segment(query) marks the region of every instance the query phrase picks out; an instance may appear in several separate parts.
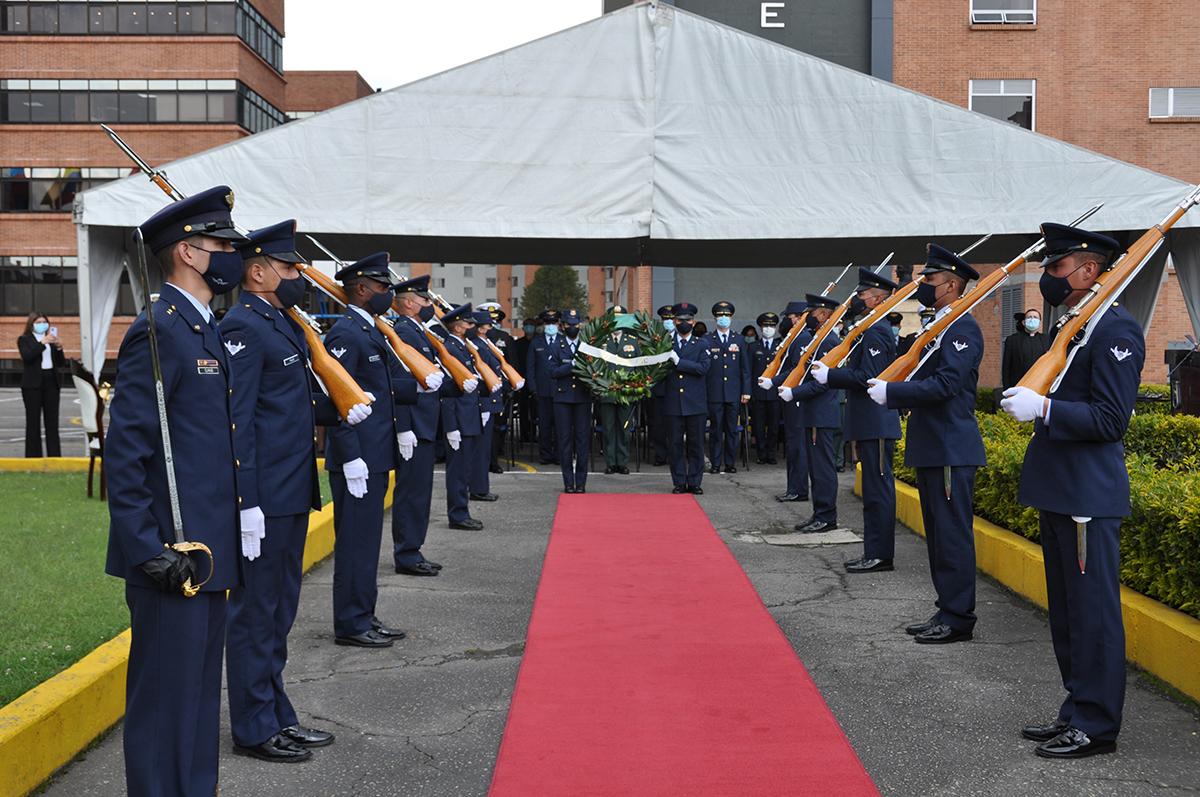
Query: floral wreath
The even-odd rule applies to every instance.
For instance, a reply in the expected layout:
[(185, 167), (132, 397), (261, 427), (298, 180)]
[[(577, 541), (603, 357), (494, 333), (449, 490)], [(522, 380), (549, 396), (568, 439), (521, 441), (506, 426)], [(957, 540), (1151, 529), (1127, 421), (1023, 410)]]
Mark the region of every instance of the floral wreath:
[[(598, 398), (610, 398), (623, 406), (642, 398), (651, 396), (651, 388), (667, 376), (673, 367), (670, 361), (629, 368), (619, 366), (577, 350), (574, 365), (574, 372)], [(646, 311), (638, 311), (632, 314), (635, 322), (632, 328), (623, 328), (625, 334), (635, 334), (644, 357), (670, 352), (672, 346), (671, 336), (661, 321)], [(579, 338), (592, 346), (603, 347), (618, 328), (615, 313), (611, 309), (603, 315), (585, 322)]]

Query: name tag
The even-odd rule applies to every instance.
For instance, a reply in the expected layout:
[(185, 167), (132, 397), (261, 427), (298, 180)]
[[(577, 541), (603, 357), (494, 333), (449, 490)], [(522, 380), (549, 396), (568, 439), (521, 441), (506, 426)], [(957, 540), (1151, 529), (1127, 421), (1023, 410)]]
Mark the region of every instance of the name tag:
[(283, 365), (288, 366), (293, 364), (299, 361), (299, 355), (293, 355), (288, 357), (283, 360)]
[(371, 355), (368, 359), (369, 362), (375, 362), (380, 361), (381, 357), (381, 355), (376, 354), (378, 355)]
[(197, 359), (197, 370), (200, 375), (219, 375), (219, 364), (217, 360)]

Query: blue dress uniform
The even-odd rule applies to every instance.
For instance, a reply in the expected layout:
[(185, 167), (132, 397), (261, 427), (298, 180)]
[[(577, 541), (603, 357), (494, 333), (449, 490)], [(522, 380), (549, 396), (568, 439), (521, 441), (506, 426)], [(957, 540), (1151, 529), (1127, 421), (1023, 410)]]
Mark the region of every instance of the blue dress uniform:
[[(1141, 327), (1125, 308), (1113, 302), (1095, 328), (1087, 345), (1079, 348), (1058, 389), (1051, 393), (1047, 420), (1037, 420), (1024, 460), (1018, 495), (1020, 503), (1039, 509), (1052, 642), (1067, 695), (1059, 711), (1058, 720), (1082, 731), (1095, 742), (1115, 741), (1121, 726), (1126, 678), (1124, 630), (1121, 615), (1119, 573), (1120, 520), (1130, 514), (1130, 491), (1122, 441), (1133, 410), (1146, 350)], [(1047, 255), (1044, 267), (1086, 244), (1116, 252), (1119, 244), (1104, 236), (1058, 225), (1043, 224)], [(1075, 516), (1088, 517), (1086, 566), (1081, 573)]]
[[(566, 492), (586, 492), (586, 485), (592, 426), (592, 397), (590, 391), (573, 372), (574, 356), (580, 338), (570, 339), (564, 333), (551, 350), (551, 375), (554, 379), (554, 400), (555, 422), (558, 434), (558, 449)], [(581, 320), (578, 310), (570, 309), (563, 312), (563, 322), (566, 327), (578, 330)]]
[[(397, 432), (412, 432), (417, 438), (412, 457), (406, 460), (401, 457), (396, 470), (396, 484), (404, 489), (395, 489), (392, 513), (393, 559), (396, 568), (415, 568), (427, 561), (421, 550), (426, 540), (431, 512), (435, 459), (435, 445), (441, 412), (439, 391), (423, 391), (419, 386), (416, 404), (396, 407)], [(401, 315), (395, 321), (394, 330), (403, 342), (412, 347), (432, 363), (437, 362), (428, 337), (419, 320)], [(393, 292), (398, 296), (411, 291), (426, 298), (430, 276), (426, 275), (393, 285)], [(443, 378), (440, 390), (448, 390), (453, 381)]]
[(705, 341), (691, 334), (691, 321), (696, 312), (695, 306), (688, 303), (681, 303), (674, 306), (676, 321), (673, 349), (680, 359), (664, 380), (666, 384), (664, 410), (667, 420), (670, 470), (674, 487), (673, 492), (702, 494), (701, 485), (704, 467), (703, 438), (707, 406), (707, 389), (705, 378), (712, 361)]
[[(845, 440), (857, 441), (858, 457), (862, 468), (864, 555), (860, 561), (879, 560), (872, 570), (891, 569), (894, 555), (895, 507), (895, 487), (892, 464), (895, 442), (901, 436), (898, 411), (875, 404), (866, 393), (868, 380), (876, 377), (895, 359), (895, 341), (890, 322), (882, 318), (863, 333), (844, 368), (830, 369), (828, 383), (829, 387), (848, 391), (844, 433)], [(858, 291), (874, 288), (897, 289), (896, 283), (860, 267)]]
[[(976, 568), (973, 522), (973, 497), (976, 468), (986, 465), (986, 456), (975, 413), (978, 373), (984, 350), (984, 337), (975, 318), (968, 313), (958, 318), (932, 346), (927, 360), (908, 381), (890, 383), (885, 387), (888, 407), (909, 410), (904, 464), (915, 467), (937, 610), (927, 627), (915, 634), (918, 643), (941, 643), (970, 638), (975, 624)], [(969, 280), (978, 279), (978, 273), (957, 255), (931, 243), (924, 275), (945, 271)], [(938, 628), (939, 624), (947, 626), (958, 634)]]
[[(772, 387), (765, 389), (758, 385), (758, 380), (776, 355), (780, 342), (776, 336), (767, 337), (765, 333), (758, 340), (748, 345), (751, 364), (751, 420), (757, 445), (758, 464), (776, 464), (776, 449), (782, 405), (778, 392)], [(773, 313), (764, 313), (757, 318), (759, 328), (778, 329), (779, 317)]]
[[(790, 402), (781, 402), (782, 413), (785, 430), (786, 487), (784, 494), (776, 496), (777, 500), (788, 502), (809, 500), (807, 446), (804, 436), (805, 425), (802, 405), (795, 399)], [(784, 356), (783, 362), (772, 382), (772, 387), (778, 396), (778, 389), (798, 365), (802, 350), (812, 339), (811, 330), (805, 329), (796, 335)], [(785, 310), (786, 315), (803, 314), (807, 308), (806, 302), (791, 301)]]
[[(805, 428), (804, 435), (808, 477), (811, 487), (813, 514), (805, 523), (797, 525), (797, 530), (819, 532), (828, 530), (837, 524), (837, 496), (838, 486), (833, 438), (834, 430), (842, 426), (838, 392), (807, 376), (792, 392), (793, 401), (799, 402)], [(813, 354), (818, 360), (841, 342), (835, 330), (831, 330)], [(836, 310), (838, 302), (822, 295), (807, 294), (805, 299), (810, 309), (822, 307)]]
[[(233, 384), (226, 355), (211, 315), (196, 299), (168, 282), (153, 305), (182, 521), (186, 540), (202, 543), (213, 552), (212, 572), (203, 553), (193, 555), (199, 581), (211, 576), (194, 598), (177, 592), (167, 593), (139, 566), (159, 556), (175, 541), (145, 313), (139, 315), (126, 334), (119, 351), (106, 450), (111, 525), (105, 572), (125, 580), (132, 632), (127, 678), (124, 741), (127, 789), (130, 797), (157, 797), (164, 794), (212, 795), (217, 787), (222, 656), (226, 616), (225, 591), (241, 585), (237, 480), (230, 403)], [(240, 241), (229, 217), (234, 198), (229, 188), (219, 185), (162, 210), (141, 226), (149, 251), (157, 251), (191, 235), (196, 226), (208, 237)], [(209, 271), (215, 271), (217, 260), (209, 259)]]
[[(495, 430), (504, 407), (504, 399), (501, 390), (489, 393), (481, 381), (479, 399), (480, 411), (490, 413), (487, 423), (482, 425), (482, 430), (470, 477), (469, 496), (491, 496), (489, 475)], [(499, 360), (481, 336), (476, 335), (467, 339), (478, 349), (484, 362), (499, 376), (502, 372)], [(472, 313), (476, 325), (491, 324), (493, 320), (491, 314), (485, 310), (477, 310)]]
[[(742, 396), (750, 396), (750, 364), (745, 337), (728, 329), (717, 328), (705, 338), (711, 361), (706, 377), (710, 446), (710, 460), (713, 473), (724, 469), (728, 473), (736, 473), (735, 463), (739, 439), (738, 424)], [(735, 308), (731, 303), (722, 301), (713, 305), (712, 312), (718, 323), (725, 319), (731, 321)]]
[(526, 367), (527, 384), (537, 395), (539, 448), (541, 464), (557, 463), (559, 459), (554, 412), (554, 380), (550, 373), (553, 357), (552, 351), (555, 347), (559, 336), (557, 329), (559, 314), (555, 311), (544, 311), (541, 315), (544, 324), (555, 329), (553, 334), (548, 332), (534, 337), (529, 345)]
[[(654, 453), (654, 465), (660, 465), (666, 464), (668, 460), (667, 427), (665, 411), (666, 379), (660, 381), (651, 388), (650, 411), (650, 427), (651, 441)], [(674, 308), (668, 305), (659, 308), (657, 312), (668, 332), (672, 332), (674, 325)]]
[[(446, 481), (448, 518), (451, 528), (482, 529), (482, 522), (470, 517), (469, 500), (471, 470), (476, 457), (480, 438), (483, 430), (480, 405), (482, 398), (479, 391), (487, 391), (481, 380), (475, 391), (464, 393), (452, 379), (443, 383), (441, 408), (443, 429), (446, 434), (457, 432), (462, 436), (457, 450), (447, 444)], [(464, 340), (447, 333), (445, 340), (447, 352), (466, 366), (478, 381), (473, 357)], [(460, 319), (471, 320), (472, 309), (469, 303), (456, 308), (442, 317), (443, 326)]]
[[(335, 565), (333, 591), (333, 625), (337, 643), (372, 632), (376, 622), (377, 574), (385, 500), (390, 472), (398, 467), (396, 404), (414, 405), (417, 401), (416, 379), (403, 368), (382, 332), (376, 327), (374, 316), (359, 307), (348, 307), (326, 335), (325, 346), (363, 390), (375, 396), (371, 415), (356, 426), (341, 425), (330, 429), (327, 436), (326, 461), (334, 507), (335, 539)], [(364, 277), (391, 285), (386, 253), (374, 254), (335, 274), (339, 282)], [(356, 499), (349, 491), (343, 466), (361, 458), (368, 470), (366, 495)], [(395, 489), (404, 490), (407, 486), (398, 482)]]
[[(603, 449), (606, 465), (606, 474), (629, 474), (628, 464), (630, 449), (630, 426), (634, 408), (632, 403), (622, 404), (610, 395), (598, 395), (597, 400), (599, 407)], [(616, 321), (616, 330), (605, 343), (603, 347), (606, 351), (619, 357), (630, 358), (643, 356), (636, 332), (636, 317), (617, 304), (613, 309)]]

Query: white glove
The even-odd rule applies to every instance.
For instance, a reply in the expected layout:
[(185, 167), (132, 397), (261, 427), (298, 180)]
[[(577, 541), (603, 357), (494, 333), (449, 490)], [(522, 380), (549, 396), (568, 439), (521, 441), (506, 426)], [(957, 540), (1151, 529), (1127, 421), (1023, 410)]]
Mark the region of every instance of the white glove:
[(440, 371), (435, 371), (426, 378), (426, 381), (425, 387), (430, 391), (436, 391), (440, 389), (444, 379), (444, 374)]
[(403, 431), (397, 434), (398, 445), (400, 454), (405, 461), (411, 460), (418, 440), (414, 432), (410, 431)]
[(456, 430), (456, 431), (447, 432), (446, 437), (447, 442), (453, 450), (458, 450), (461, 444), (462, 438), (461, 432)]
[(372, 410), (370, 405), (360, 403), (352, 406), (349, 410), (345, 419), (347, 424), (352, 426), (356, 425), (371, 415)]
[(758, 386), (763, 389), (767, 390), (771, 389), (772, 385), (772, 380), (766, 376), (762, 376), (758, 378)]
[(462, 389), (463, 389), (464, 393), (470, 393), (476, 390), (476, 389), (480, 381), (476, 378), (470, 378), (464, 382)]
[(514, 386), (513, 390), (520, 390), (524, 387), (525, 383), (524, 379)]
[(669, 358), (674, 364), (678, 364), (680, 359), (678, 353), (672, 349), (669, 353)]
[(1019, 386), (1007, 389), (1003, 393), (1004, 398), (1001, 402), (1001, 408), (1017, 421), (1025, 422), (1044, 417), (1046, 401), (1045, 397), (1028, 388)]
[(781, 386), (778, 390), (780, 397), (785, 403), (789, 403), (793, 401), (793, 393), (792, 388), (785, 386)]
[(343, 465), (343, 473), (347, 483), (347, 488), (354, 498), (361, 498), (368, 493), (367, 483), (368, 469), (365, 461), (360, 458), (355, 459)]
[(886, 392), (887, 388), (887, 382), (874, 378), (868, 380), (869, 386), (867, 392), (869, 397), (876, 403), (882, 406), (887, 406)]
[(812, 376), (818, 383), (823, 385), (827, 384), (829, 369), (824, 363), (819, 360), (814, 360), (811, 369)]
[(481, 426), (486, 426), (491, 417), (491, 413), (485, 411), (481, 413)]
[(495, 393), (501, 390), (502, 388), (502, 383), (499, 383), (493, 387), (490, 392)]
[(240, 521), (242, 554), (247, 560), (252, 561), (261, 555), (261, 541), (265, 536), (265, 516), (260, 507), (240, 510)]

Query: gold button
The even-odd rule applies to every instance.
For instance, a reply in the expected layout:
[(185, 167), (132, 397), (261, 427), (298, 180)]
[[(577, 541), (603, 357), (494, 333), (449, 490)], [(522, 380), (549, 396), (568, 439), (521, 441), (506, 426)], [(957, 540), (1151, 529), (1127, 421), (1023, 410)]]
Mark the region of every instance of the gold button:
[(236, 424), (231, 424), (231, 428), (232, 430), (236, 430)]
[(238, 499), (239, 506), (242, 502), (242, 498), (240, 496)]
[(197, 331), (201, 330), (199, 325), (195, 325), (194, 328)]

